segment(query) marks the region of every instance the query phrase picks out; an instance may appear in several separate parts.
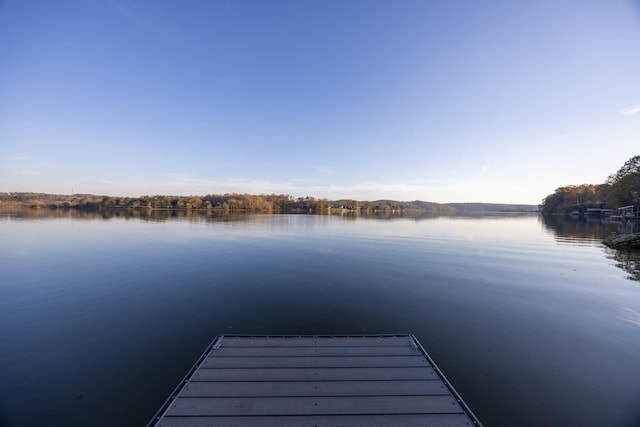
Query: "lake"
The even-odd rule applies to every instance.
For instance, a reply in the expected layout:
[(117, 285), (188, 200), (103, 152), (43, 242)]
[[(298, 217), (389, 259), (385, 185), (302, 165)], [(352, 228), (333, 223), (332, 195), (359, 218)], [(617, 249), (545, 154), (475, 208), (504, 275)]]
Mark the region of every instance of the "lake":
[(618, 224), (541, 218), (529, 215), (511, 216), (410, 218), (361, 218), (302, 215), (247, 215), (225, 216), (168, 212), (145, 214), (34, 210), (17, 210), (0, 216), (0, 426), (136, 426), (145, 425), (217, 334), (355, 334), (414, 333), (485, 426), (640, 426), (640, 255), (603, 248), (601, 238), (614, 231), (635, 231)]

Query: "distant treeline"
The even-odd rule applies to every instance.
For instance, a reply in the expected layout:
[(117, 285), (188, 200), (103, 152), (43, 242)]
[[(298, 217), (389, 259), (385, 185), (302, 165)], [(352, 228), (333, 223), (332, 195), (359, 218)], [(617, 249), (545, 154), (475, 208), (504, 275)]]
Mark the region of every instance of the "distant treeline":
[(541, 212), (546, 215), (553, 214), (567, 214), (575, 210), (580, 212), (590, 208), (615, 208), (640, 204), (640, 155), (631, 158), (615, 173), (611, 174), (603, 184), (589, 184), (573, 185), (557, 188), (554, 193), (547, 196), (540, 206)]
[(358, 201), (350, 199), (332, 200), (309, 197), (293, 197), (289, 195), (268, 195), (232, 194), (197, 196), (168, 196), (162, 195), (134, 197), (99, 196), (90, 194), (61, 195), (41, 193), (23, 193), (0, 193), (0, 206), (18, 206), (35, 208), (66, 209), (141, 209), (164, 210), (170, 209), (179, 210), (215, 210), (227, 213), (234, 212), (269, 213), (299, 213), (320, 214), (343, 213), (366, 214), (389, 213), (401, 215), (414, 213), (432, 215), (478, 214), (496, 212), (528, 212), (535, 211), (536, 207), (532, 205), (517, 205), (474, 203), (443, 204), (420, 201), (403, 202), (390, 200)]

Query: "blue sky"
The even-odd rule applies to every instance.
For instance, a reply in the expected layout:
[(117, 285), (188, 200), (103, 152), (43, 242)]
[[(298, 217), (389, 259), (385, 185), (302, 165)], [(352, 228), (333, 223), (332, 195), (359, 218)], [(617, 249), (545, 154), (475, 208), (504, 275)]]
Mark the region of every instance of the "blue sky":
[(536, 204), (560, 185), (602, 182), (629, 158), (640, 153), (640, 1), (601, 0), (479, 1), (472, 0), (198, 1), (71, 0), (67, 1), (0, 0), (0, 191), (70, 192), (137, 196), (145, 194), (274, 193), (333, 198), (524, 203)]

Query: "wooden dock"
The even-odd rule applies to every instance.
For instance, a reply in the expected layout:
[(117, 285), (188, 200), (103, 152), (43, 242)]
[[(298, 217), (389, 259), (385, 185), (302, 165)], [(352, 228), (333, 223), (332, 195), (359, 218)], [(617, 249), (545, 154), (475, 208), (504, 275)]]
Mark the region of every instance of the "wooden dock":
[(193, 426), (419, 426), (482, 426), (443, 375), (413, 335), (356, 336), (224, 336), (216, 338), (150, 422), (148, 427)]

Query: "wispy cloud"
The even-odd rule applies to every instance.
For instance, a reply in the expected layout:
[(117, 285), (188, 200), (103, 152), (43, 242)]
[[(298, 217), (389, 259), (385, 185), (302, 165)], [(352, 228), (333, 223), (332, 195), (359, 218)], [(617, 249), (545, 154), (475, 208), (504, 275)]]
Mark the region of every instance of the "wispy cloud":
[(388, 199), (403, 200), (420, 200), (436, 202), (447, 202), (472, 199), (497, 202), (501, 201), (490, 193), (478, 182), (486, 170), (482, 167), (478, 174), (465, 177), (450, 178), (402, 180), (387, 179), (340, 182), (330, 182), (330, 177), (314, 183), (304, 180), (293, 179), (283, 180), (241, 179), (228, 177), (220, 179), (176, 174), (162, 174), (152, 178), (129, 177), (120, 181), (102, 181), (93, 186), (87, 185), (86, 192), (105, 194), (135, 196), (156, 194), (177, 195), (197, 195), (235, 193), (262, 194), (287, 194), (296, 197), (312, 196), (316, 198), (370, 200)]
[(632, 115), (640, 113), (640, 105), (636, 105), (629, 107), (621, 111), (620, 114), (625, 115)]
[(480, 178), (485, 175), (488, 171), (489, 170), (487, 166), (485, 165), (483, 165), (476, 175), (475, 178), (476, 179)]
[[(221, 188), (230, 187), (246, 189), (246, 192), (254, 192), (261, 187), (270, 191), (259, 191), (263, 193), (284, 193), (296, 196), (306, 196), (325, 197), (330, 199), (351, 198), (363, 200), (371, 200), (387, 198), (405, 200), (427, 200), (432, 201), (443, 200), (447, 195), (451, 196), (462, 191), (469, 191), (476, 187), (476, 178), (410, 180), (406, 181), (398, 180), (370, 180), (357, 182), (307, 185), (291, 182), (225, 180), (218, 183)], [(241, 187), (235, 187), (238, 183)]]

